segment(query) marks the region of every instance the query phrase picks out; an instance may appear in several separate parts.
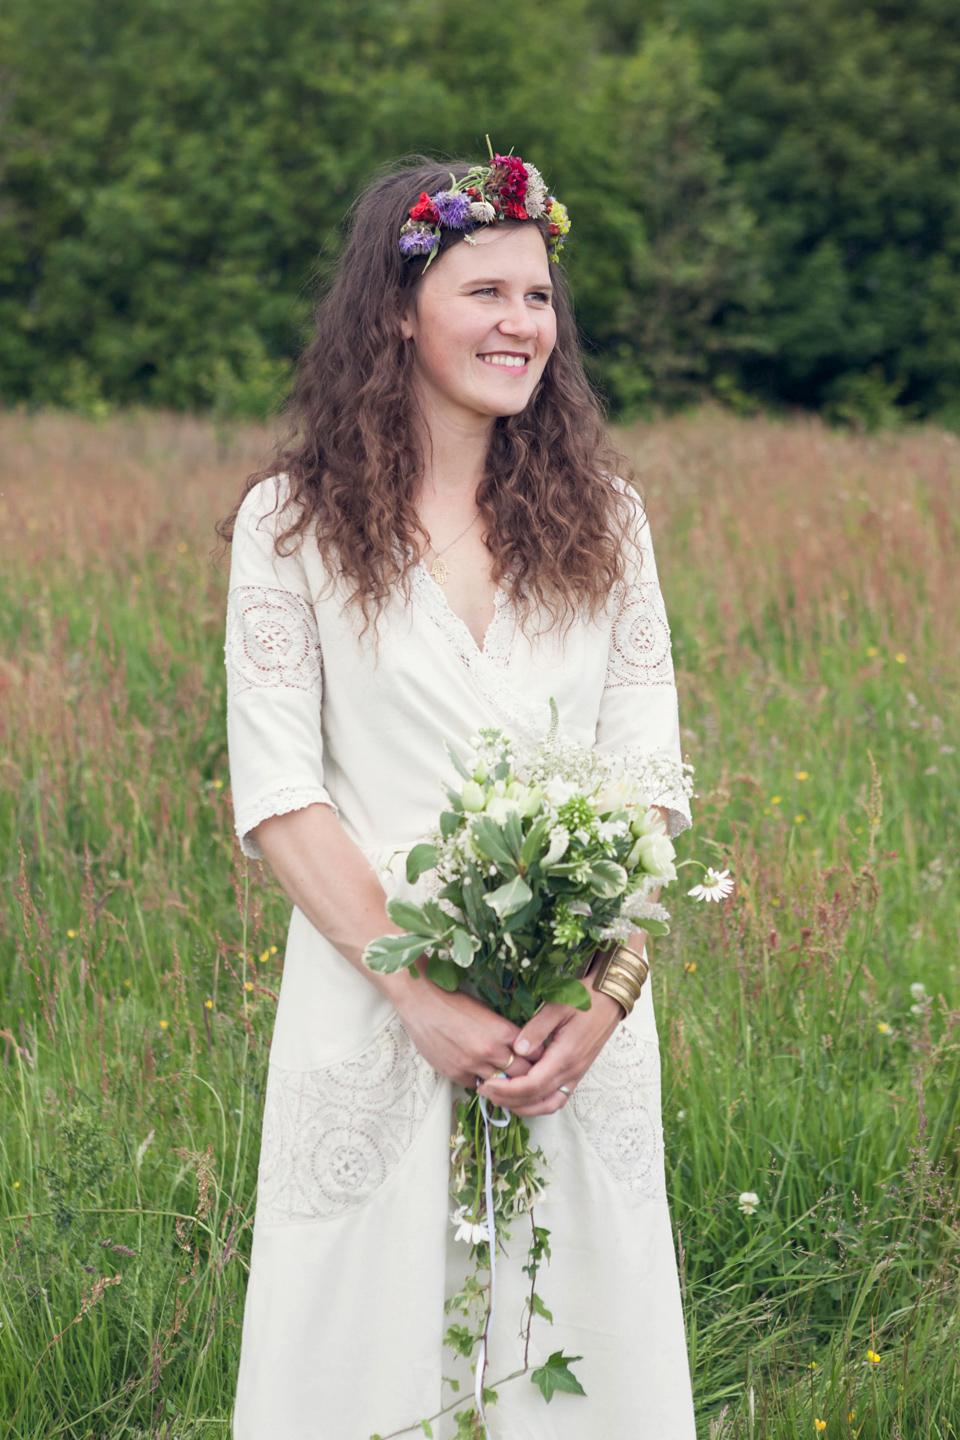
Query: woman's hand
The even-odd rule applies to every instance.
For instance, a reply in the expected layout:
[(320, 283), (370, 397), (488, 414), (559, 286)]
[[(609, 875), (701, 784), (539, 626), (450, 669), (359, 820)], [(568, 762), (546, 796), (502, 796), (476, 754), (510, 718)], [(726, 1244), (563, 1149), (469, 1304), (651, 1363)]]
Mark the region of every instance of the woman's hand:
[(506, 1080), (492, 1079), (483, 1084), (479, 1091), (491, 1102), (524, 1117), (553, 1113), (561, 1108), (570, 1097), (558, 1088), (565, 1085), (571, 1092), (590, 1067), (624, 1016), (622, 1006), (611, 997), (591, 989), (591, 1009), (580, 1011), (569, 1006), (551, 1003), (544, 1006), (513, 1039), (513, 1048), (536, 1059), (523, 1075), (513, 1066)]
[(406, 987), (404, 995), (394, 1001), (403, 1024), (418, 1050), (431, 1065), (456, 1083), (473, 1091), (478, 1077), (487, 1077), (508, 1069), (511, 1076), (522, 1076), (531, 1069), (529, 1061), (514, 1054), (513, 1046), (521, 1032), (516, 1024), (497, 1015), (479, 1000), (462, 992), (446, 992), (422, 976)]

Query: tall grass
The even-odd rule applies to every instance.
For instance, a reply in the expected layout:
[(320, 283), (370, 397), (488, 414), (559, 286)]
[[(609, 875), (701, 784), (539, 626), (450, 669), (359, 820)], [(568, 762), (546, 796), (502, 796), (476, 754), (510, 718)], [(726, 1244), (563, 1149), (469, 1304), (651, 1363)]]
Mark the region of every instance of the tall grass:
[[(957, 802), (960, 443), (933, 430), (870, 439), (708, 413), (624, 434), (649, 504), (675, 639), (686, 745), (698, 771), (698, 824), (684, 852), (735, 869), (739, 891), (721, 907), (675, 907), (681, 924), (655, 951), (654, 981), (664, 1052), (666, 1154), (703, 1437), (854, 1436), (952, 1437), (960, 1433), (956, 1122), (960, 1098), (960, 898)], [(1, 918), (0, 1437), (227, 1436), (254, 1199), (260, 1106), (288, 906), (266, 876), (240, 858), (230, 837), (221, 645), (226, 563), (215, 565), (212, 526), (268, 444), (262, 431), (218, 432), (201, 422), (131, 416), (99, 426), (76, 419), (1, 417), (0, 816), (7, 906)], [(760, 1198), (751, 1216), (737, 1202), (749, 1190)]]

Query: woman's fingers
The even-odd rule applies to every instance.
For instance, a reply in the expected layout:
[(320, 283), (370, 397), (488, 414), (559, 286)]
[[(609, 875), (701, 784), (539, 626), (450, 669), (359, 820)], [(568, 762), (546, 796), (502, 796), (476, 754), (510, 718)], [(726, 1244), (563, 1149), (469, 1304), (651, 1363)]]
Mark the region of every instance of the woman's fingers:
[(576, 1012), (569, 1006), (556, 1003), (548, 1003), (523, 1027), (513, 1041), (513, 1049), (519, 1056), (531, 1056), (540, 1051), (548, 1038), (555, 1032), (559, 1025), (567, 1022)]

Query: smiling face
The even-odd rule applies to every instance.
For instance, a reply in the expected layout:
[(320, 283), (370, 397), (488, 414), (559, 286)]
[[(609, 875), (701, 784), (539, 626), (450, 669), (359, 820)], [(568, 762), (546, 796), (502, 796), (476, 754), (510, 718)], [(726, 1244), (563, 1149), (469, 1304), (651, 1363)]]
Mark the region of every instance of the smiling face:
[(522, 411), (531, 398), (556, 341), (556, 315), (552, 305), (550, 267), (543, 238), (535, 225), (505, 224), (478, 230), (474, 244), (460, 242), (441, 254), (426, 271), (402, 323), (403, 334), (415, 346), (415, 376), (420, 399), (428, 420), (442, 416), (449, 422), (473, 425)]

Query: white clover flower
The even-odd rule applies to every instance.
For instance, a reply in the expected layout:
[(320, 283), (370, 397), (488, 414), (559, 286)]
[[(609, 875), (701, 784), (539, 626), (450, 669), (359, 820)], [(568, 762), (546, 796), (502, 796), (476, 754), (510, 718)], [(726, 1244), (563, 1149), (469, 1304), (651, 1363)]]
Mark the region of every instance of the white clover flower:
[(755, 1213), (760, 1203), (759, 1196), (754, 1192), (743, 1192), (739, 1195), (738, 1204), (739, 1208), (743, 1214), (751, 1216)]
[(541, 862), (545, 869), (557, 863), (567, 851), (570, 840), (570, 833), (565, 827), (558, 825), (550, 833), (550, 840), (549, 847)]
[(913, 999), (919, 1003), (924, 1001), (928, 998), (925, 986), (923, 982), (915, 982), (910, 985), (910, 993)]
[(455, 1237), (455, 1241), (463, 1241), (471, 1245), (476, 1245), (480, 1243), (489, 1243), (490, 1237), (486, 1222), (476, 1223), (466, 1218), (468, 1207), (464, 1205), (458, 1208), (451, 1216), (451, 1223), (458, 1228)]
[(697, 900), (712, 901), (718, 902), (731, 894), (734, 888), (734, 882), (728, 870), (719, 872), (711, 867), (707, 869), (703, 881), (690, 889), (687, 894)]

